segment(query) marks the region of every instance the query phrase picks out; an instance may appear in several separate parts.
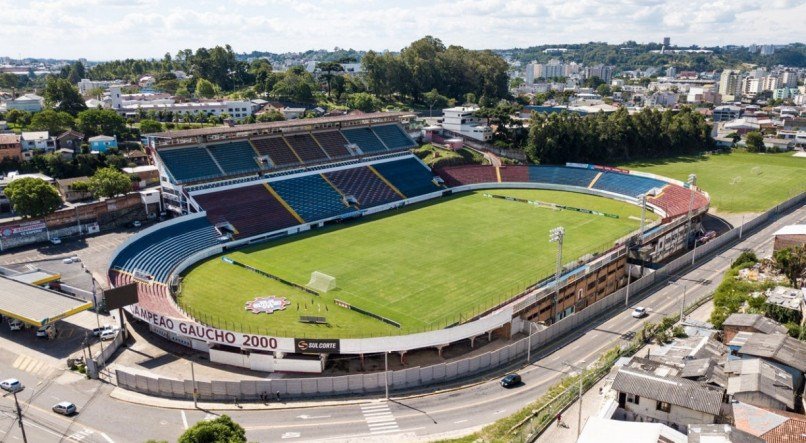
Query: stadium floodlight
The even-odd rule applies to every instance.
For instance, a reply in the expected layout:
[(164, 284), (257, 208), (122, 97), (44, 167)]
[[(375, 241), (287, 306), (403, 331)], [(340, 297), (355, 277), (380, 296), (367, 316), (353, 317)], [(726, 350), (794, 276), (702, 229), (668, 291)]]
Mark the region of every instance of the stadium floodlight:
[(688, 241), (691, 235), (692, 223), (692, 215), (694, 198), (695, 194), (695, 190), (697, 179), (697, 175), (693, 173), (688, 175), (688, 179), (686, 183), (690, 190), (690, 198), (688, 212), (687, 232), (686, 237), (686, 241)]
[(557, 302), (559, 295), (559, 283), (562, 267), (562, 248), (565, 231), (563, 227), (556, 227), (550, 231), (549, 242), (556, 242), (558, 246), (555, 277), (555, 288), (552, 304), (551, 321), (553, 324), (556, 318)]

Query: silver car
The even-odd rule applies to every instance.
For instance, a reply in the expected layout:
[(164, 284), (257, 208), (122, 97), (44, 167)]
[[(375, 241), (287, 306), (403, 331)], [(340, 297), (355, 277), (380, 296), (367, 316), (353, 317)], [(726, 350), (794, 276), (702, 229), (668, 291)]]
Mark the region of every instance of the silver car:
[(56, 404), (52, 407), (52, 410), (57, 413), (63, 415), (68, 416), (76, 413), (77, 408), (72, 402), (63, 401)]

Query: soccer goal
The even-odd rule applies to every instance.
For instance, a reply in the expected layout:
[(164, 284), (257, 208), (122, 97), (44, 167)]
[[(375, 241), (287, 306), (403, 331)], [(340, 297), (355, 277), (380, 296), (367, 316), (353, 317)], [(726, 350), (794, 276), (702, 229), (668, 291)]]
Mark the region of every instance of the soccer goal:
[(306, 286), (317, 291), (322, 292), (327, 292), (336, 288), (336, 278), (332, 276), (327, 275), (318, 271), (312, 272), (310, 280)]

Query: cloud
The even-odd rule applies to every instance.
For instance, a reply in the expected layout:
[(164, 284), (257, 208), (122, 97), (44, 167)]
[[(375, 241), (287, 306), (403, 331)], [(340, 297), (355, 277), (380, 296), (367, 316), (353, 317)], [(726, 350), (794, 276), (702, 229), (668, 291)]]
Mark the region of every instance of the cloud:
[(398, 50), (424, 35), (434, 35), (447, 43), (473, 48), (509, 48), (552, 43), (658, 41), (664, 36), (671, 36), (674, 43), (706, 45), (718, 44), (785, 43), (804, 35), (798, 18), (806, 16), (806, 0), (775, 0), (762, 4), (748, 0), (573, 0), (409, 0), (402, 2), (378, 0), (233, 0), (226, 2), (210, 0), (38, 0), (27, 2), (16, 0), (0, 0), (0, 55), (72, 58), (83, 57), (98, 60), (132, 57), (159, 57), (166, 52), (174, 53), (179, 49), (228, 44), (241, 53), (256, 50), (279, 52), (339, 47), (361, 49)]

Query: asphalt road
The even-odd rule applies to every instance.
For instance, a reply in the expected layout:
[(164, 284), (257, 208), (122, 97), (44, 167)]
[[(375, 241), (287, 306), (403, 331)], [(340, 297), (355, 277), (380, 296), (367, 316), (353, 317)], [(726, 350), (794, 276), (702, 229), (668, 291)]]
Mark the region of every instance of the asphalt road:
[[(411, 398), (394, 398), (390, 401), (376, 400), (370, 403), (282, 410), (237, 410), (226, 412), (246, 428), (249, 441), (375, 440), (392, 441), (431, 440), (436, 438), (463, 435), (514, 412), (535, 399), (564, 374), (563, 361), (589, 365), (605, 350), (626, 339), (628, 333), (637, 330), (644, 321), (657, 321), (660, 317), (679, 312), (685, 285), (688, 300), (695, 300), (714, 290), (731, 261), (744, 249), (753, 249), (763, 255), (771, 252), (771, 234), (782, 226), (806, 221), (806, 207), (801, 207), (722, 254), (712, 257), (697, 268), (679, 275), (670, 283), (656, 288), (653, 294), (637, 303), (649, 309), (649, 318), (641, 320), (632, 319), (629, 307), (576, 338), (571, 337), (554, 352), (533, 353), (533, 363), (520, 371), (525, 385), (511, 390), (501, 389), (497, 379), (462, 389)], [(79, 441), (84, 442), (141, 442), (151, 438), (173, 441), (189, 426), (219, 413), (214, 411), (167, 409), (126, 403), (108, 397), (114, 386), (84, 379), (79, 374), (58, 371), (41, 374), (26, 367), (14, 367), (15, 356), (8, 352), (0, 352), (0, 369), (2, 377), (17, 377), (28, 387), (19, 395), (29, 442)], [(0, 398), (0, 442), (21, 442), (20, 431), (14, 419), (13, 398)], [(50, 411), (51, 404), (66, 399), (77, 404), (80, 413), (70, 418), (58, 416)]]

